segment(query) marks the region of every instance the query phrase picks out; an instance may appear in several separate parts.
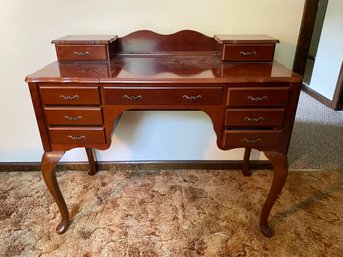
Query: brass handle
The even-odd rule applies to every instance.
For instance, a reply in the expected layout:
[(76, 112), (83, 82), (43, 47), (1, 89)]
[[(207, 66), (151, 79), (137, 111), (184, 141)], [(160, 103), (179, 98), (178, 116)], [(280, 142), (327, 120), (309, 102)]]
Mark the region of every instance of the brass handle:
[(81, 136), (76, 136), (68, 135), (68, 138), (74, 141), (79, 141), (86, 138), (87, 137), (83, 135)]
[(262, 117), (244, 117), (244, 120), (250, 122), (255, 122), (264, 121), (264, 118)]
[(266, 96), (260, 97), (259, 97), (248, 96), (247, 99), (247, 100), (256, 101), (266, 101), (270, 99)]
[(90, 52), (88, 51), (74, 51), (74, 54), (80, 56), (85, 56), (90, 54)]
[(240, 51), (240, 55), (247, 56), (255, 55), (258, 54), (254, 51), (250, 51), (246, 52), (244, 51)]
[(245, 138), (244, 137), (243, 142), (250, 144), (255, 144), (259, 142), (262, 142), (262, 139), (261, 138), (253, 139), (249, 139)]
[(67, 100), (76, 100), (80, 98), (79, 95), (70, 96), (68, 95), (69, 96), (61, 95), (60, 94), (60, 99)]
[(183, 95), (183, 98), (189, 100), (193, 100), (202, 99), (202, 95), (198, 95), (194, 96), (194, 95), (189, 96), (187, 95)]
[(133, 94), (133, 96), (125, 95), (124, 94), (123, 98), (129, 100), (134, 101), (138, 100), (143, 99), (143, 96), (141, 95), (134, 96)]
[(79, 120), (83, 118), (82, 116), (64, 116), (64, 119), (66, 119), (70, 121), (75, 121)]

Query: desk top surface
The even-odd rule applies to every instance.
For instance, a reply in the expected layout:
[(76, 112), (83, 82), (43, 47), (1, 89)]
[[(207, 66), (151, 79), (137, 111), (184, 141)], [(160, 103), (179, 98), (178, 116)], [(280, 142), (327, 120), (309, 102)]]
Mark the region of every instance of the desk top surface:
[(274, 81), (283, 82), (297, 82), (301, 81), (301, 77), (277, 62), (222, 62), (216, 55), (184, 55), (180, 56), (176, 55), (146, 56), (131, 56), (116, 56), (110, 63), (88, 62), (66, 62), (60, 63), (56, 61), (48, 65), (42, 69), (26, 77), (26, 81), (31, 82), (64, 82), (97, 83), (101, 82), (108, 83), (119, 83), (130, 82), (145, 83), (149, 82), (190, 83), (234, 83), (257, 82), (270, 82)]

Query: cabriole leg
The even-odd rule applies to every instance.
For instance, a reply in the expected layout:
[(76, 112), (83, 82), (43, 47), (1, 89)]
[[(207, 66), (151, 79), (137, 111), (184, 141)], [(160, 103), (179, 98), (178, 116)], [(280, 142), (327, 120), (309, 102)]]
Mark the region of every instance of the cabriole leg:
[(251, 151), (251, 148), (245, 148), (244, 157), (243, 159), (242, 172), (244, 176), (251, 176), (251, 172), (249, 170), (249, 163)]
[(268, 159), (272, 162), (274, 171), (273, 179), (271, 187), (269, 193), (262, 210), (261, 214), (260, 223), (260, 227), (263, 234), (267, 237), (272, 237), (273, 233), (268, 224), (268, 218), (271, 210), (274, 204), (282, 190), (284, 185), (287, 178), (288, 170), (288, 164), (287, 157), (284, 153), (276, 152), (272, 152), (266, 151), (265, 154)]
[(41, 168), (43, 177), (45, 182), (59, 209), (61, 216), (61, 221), (56, 228), (57, 233), (60, 234), (64, 233), (68, 229), (69, 223), (69, 213), (64, 199), (60, 189), (56, 178), (56, 174), (55, 167), (64, 154), (64, 151), (54, 151), (52, 152), (45, 152), (42, 158)]
[(97, 170), (96, 163), (95, 155), (92, 148), (85, 148), (87, 155), (87, 156), (89, 163), (89, 169), (90, 167), (88, 174), (92, 176), (96, 174)]

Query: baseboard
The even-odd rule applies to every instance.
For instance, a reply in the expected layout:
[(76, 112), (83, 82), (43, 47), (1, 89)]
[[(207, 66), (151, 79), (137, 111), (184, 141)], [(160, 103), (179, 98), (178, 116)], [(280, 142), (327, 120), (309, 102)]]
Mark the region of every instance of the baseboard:
[[(97, 170), (150, 170), (173, 169), (189, 169), (222, 170), (239, 170), (242, 166), (242, 161), (210, 160), (200, 161), (196, 160), (192, 161), (127, 161), (109, 162), (101, 161), (97, 162)], [(0, 172), (19, 171), (40, 171), (40, 163), (34, 162), (2, 162), (0, 165)], [(69, 162), (63, 163), (64, 162), (57, 164), (57, 171), (78, 170), (87, 171), (89, 167), (87, 162)], [(272, 165), (269, 161), (261, 160), (251, 160), (248, 167), (252, 170), (259, 170), (272, 169)]]
[(333, 102), (327, 98), (316, 91), (307, 86), (308, 85), (302, 84), (302, 90), (309, 95), (323, 104), (330, 108), (333, 108)]

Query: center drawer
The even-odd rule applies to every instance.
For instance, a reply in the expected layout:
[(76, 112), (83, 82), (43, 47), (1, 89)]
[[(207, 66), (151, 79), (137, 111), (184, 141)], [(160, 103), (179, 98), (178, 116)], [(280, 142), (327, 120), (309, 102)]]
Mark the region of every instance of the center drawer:
[(112, 105), (139, 105), (143, 104), (150, 105), (178, 104), (182, 105), (195, 104), (222, 104), (222, 97), (223, 87), (128, 87), (105, 87), (104, 92), (105, 104)]

